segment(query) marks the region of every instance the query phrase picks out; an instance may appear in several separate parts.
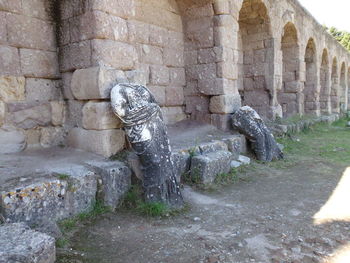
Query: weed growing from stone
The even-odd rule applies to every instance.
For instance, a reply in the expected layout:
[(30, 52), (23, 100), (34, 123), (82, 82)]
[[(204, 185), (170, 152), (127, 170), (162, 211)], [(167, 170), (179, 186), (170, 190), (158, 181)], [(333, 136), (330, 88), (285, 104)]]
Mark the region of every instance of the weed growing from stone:
[(71, 177), (69, 175), (65, 174), (56, 174), (56, 177), (60, 180), (67, 180)]

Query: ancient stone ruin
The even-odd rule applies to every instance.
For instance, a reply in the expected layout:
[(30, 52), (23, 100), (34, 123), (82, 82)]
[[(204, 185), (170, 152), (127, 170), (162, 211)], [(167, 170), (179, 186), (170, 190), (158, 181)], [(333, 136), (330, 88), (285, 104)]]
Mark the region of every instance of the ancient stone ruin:
[[(231, 115), (243, 106), (250, 106), (265, 120), (273, 121), (277, 118), (283, 118), (306, 114), (334, 120), (339, 113), (349, 110), (350, 54), (295, 0), (41, 0), (0, 0), (0, 211), (6, 221), (46, 224), (45, 217), (53, 222), (76, 215), (88, 209), (97, 199), (114, 209), (131, 184), (131, 168), (124, 163), (106, 159), (128, 148), (126, 137), (141, 157), (145, 177), (166, 169), (175, 169), (167, 180), (177, 177), (178, 182), (185, 175), (204, 183), (213, 183), (216, 174), (228, 172), (236, 160), (247, 162), (240, 154), (247, 152), (245, 139), (231, 124)], [(111, 89), (120, 83), (146, 86), (160, 107), (152, 105), (143, 114), (148, 113), (157, 115), (158, 132), (164, 132), (168, 128), (174, 167), (165, 165), (154, 171), (144, 163), (158, 161), (153, 157), (139, 154), (145, 141), (134, 141), (132, 124), (115, 106), (120, 97), (110, 98)], [(164, 137), (151, 143), (155, 150), (160, 151), (165, 158), (170, 158), (170, 147)], [(180, 199), (175, 179), (172, 193)], [(120, 118), (116, 117), (111, 106), (111, 99), (115, 111)], [(163, 195), (150, 190), (150, 195)], [(284, 133), (289, 127), (282, 127)]]

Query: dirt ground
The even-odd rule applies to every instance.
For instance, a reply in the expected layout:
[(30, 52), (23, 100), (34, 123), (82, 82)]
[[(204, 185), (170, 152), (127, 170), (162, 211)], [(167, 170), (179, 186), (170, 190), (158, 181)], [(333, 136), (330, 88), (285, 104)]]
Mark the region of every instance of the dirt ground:
[(93, 220), (81, 224), (70, 241), (69, 249), (59, 249), (59, 263), (109, 263), (126, 262), (159, 263), (221, 262), (240, 263), (246, 262), (277, 263), (350, 263), (350, 167), (350, 134), (350, 130), (344, 127), (344, 122), (340, 122), (331, 127), (322, 126), (311, 132), (296, 135), (291, 139), (280, 140), (286, 147), (286, 160), (266, 165), (255, 162), (250, 166), (237, 172), (239, 179), (235, 184), (220, 186), (211, 191), (201, 191), (185, 186), (183, 193), (191, 208), (185, 213), (169, 218), (148, 218), (134, 212), (120, 211), (103, 215)]

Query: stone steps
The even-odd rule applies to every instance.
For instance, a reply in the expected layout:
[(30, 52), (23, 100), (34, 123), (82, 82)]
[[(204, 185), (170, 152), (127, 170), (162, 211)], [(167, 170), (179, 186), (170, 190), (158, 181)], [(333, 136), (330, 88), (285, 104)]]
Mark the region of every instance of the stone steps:
[[(7, 222), (23, 222), (40, 229), (54, 222), (71, 217), (90, 210), (98, 199), (105, 205), (115, 209), (123, 196), (129, 189), (131, 184), (131, 171), (124, 163), (106, 160), (99, 156), (71, 149), (63, 149), (55, 148), (36, 152), (27, 152), (10, 155), (0, 156), (0, 163), (7, 163), (7, 165), (0, 168), (0, 211)], [(11, 160), (18, 160), (12, 164)]]

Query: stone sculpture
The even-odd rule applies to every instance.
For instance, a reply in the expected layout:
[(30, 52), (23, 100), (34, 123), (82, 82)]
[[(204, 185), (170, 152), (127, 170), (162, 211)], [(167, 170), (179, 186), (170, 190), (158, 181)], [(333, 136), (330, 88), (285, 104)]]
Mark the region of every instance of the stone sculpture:
[(245, 135), (250, 142), (253, 150), (258, 160), (266, 162), (269, 162), (273, 160), (283, 159), (283, 153), (278, 146), (271, 132), (266, 126), (264, 122), (255, 110), (248, 106), (244, 106), (232, 115), (232, 124), (234, 128), (238, 129), (241, 133)]
[(175, 177), (175, 171), (171, 156), (171, 150), (167, 134), (167, 128), (163, 121), (161, 110), (155, 99), (149, 90), (145, 87), (141, 85), (131, 84), (118, 84), (111, 90), (111, 102), (114, 113), (120, 118), (124, 125), (124, 129), (132, 148), (140, 158), (141, 167), (143, 175), (143, 185), (146, 202), (159, 202), (167, 204), (170, 208), (179, 208), (183, 206), (183, 199), (181, 194), (179, 185)]

